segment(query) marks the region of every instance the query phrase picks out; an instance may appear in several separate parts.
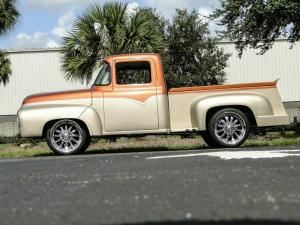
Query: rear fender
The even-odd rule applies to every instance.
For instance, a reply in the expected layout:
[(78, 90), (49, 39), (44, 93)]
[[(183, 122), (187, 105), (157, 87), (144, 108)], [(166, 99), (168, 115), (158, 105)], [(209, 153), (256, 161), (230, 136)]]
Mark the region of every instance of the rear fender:
[(220, 95), (199, 99), (193, 102), (191, 109), (191, 115), (193, 127), (197, 127), (201, 131), (206, 130), (206, 120), (207, 112), (211, 109), (217, 107), (224, 107), (241, 106), (248, 107), (253, 113), (255, 117), (259, 116), (268, 115), (272, 115), (273, 113), (272, 105), (271, 104), (266, 97), (258, 95), (252, 94), (230, 94), (226, 95)]

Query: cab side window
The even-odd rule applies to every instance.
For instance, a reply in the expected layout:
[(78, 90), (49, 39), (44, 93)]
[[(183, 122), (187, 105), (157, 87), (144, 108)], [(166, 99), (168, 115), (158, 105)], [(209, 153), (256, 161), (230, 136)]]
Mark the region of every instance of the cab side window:
[(138, 84), (147, 84), (151, 83), (151, 67), (149, 62), (145, 61), (140, 61), (142, 62), (123, 62), (117, 63), (116, 68), (116, 78), (117, 84), (121, 85)]

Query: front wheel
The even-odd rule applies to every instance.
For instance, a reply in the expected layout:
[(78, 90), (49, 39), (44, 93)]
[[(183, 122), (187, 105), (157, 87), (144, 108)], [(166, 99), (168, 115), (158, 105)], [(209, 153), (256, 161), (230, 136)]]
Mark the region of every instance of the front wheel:
[(60, 120), (50, 127), (48, 129), (46, 133), (46, 138), (48, 145), (53, 152), (60, 155), (72, 155), (79, 154), (85, 151), (88, 147), (90, 141), (90, 137), (88, 133), (84, 127), (80, 124), (75, 121), (71, 120)]
[(206, 140), (209, 146), (214, 147), (237, 147), (243, 144), (247, 139), (249, 135), (250, 131), (250, 124), (248, 118), (242, 111), (235, 109), (231, 108), (227, 108), (219, 111), (214, 114), (209, 121), (206, 134)]

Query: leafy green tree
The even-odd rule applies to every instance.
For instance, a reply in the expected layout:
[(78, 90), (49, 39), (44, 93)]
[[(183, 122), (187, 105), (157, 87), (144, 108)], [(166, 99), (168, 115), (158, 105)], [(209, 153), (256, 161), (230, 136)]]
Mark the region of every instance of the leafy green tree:
[(10, 61), (7, 56), (7, 53), (3, 51), (0, 51), (0, 85), (2, 82), (5, 86), (9, 80), (9, 76), (10, 76), (12, 72), (10, 67), (11, 65)]
[(160, 52), (164, 49), (164, 42), (160, 31), (152, 15), (150, 10), (142, 9), (138, 9), (134, 12), (129, 13), (128, 4), (113, 2), (109, 2), (101, 6), (97, 4), (92, 6), (86, 10), (84, 14), (78, 18), (74, 24), (73, 29), (63, 41), (62, 56), (63, 69), (67, 79), (75, 79), (88, 82), (91, 80), (93, 71), (99, 66), (100, 61), (99, 59), (109, 55), (124, 53), (137, 53)]
[(219, 24), (225, 27), (225, 31), (223, 35), (236, 42), (236, 46), (241, 56), (245, 48), (249, 46), (255, 49), (260, 49), (261, 55), (271, 48), (276, 39), (282, 36), (287, 36), (289, 41), (293, 43), (299, 40), (300, 36), (300, 0), (222, 0), (220, 9), (218, 9), (213, 13), (212, 17), (219, 20)]
[(195, 10), (190, 13), (186, 10), (181, 10), (177, 9), (176, 14), (173, 18), (172, 23), (167, 26), (166, 40), (167, 44), (167, 53), (164, 58), (166, 78), (167, 78), (168, 87), (193, 86), (200, 86), (221, 84), (225, 81), (226, 75), (224, 70), (227, 65), (227, 61), (230, 55), (226, 54), (222, 49), (217, 46), (216, 39), (211, 37), (207, 23), (203, 22), (199, 17), (199, 13)]
[[(0, 0), (0, 36), (5, 34), (12, 29), (12, 28), (16, 23), (17, 20), (19, 16), (19, 12), (17, 10), (16, 5), (16, 1), (14, 0)], [(0, 50), (0, 84), (2, 83), (5, 85), (8, 81), (11, 74), (10, 64), (10, 60), (7, 58), (7, 54), (3, 51)]]

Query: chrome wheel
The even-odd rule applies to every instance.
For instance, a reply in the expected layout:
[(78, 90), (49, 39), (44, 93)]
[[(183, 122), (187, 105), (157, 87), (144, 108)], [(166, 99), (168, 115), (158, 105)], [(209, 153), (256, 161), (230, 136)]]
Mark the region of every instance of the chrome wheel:
[(55, 149), (59, 152), (64, 153), (70, 153), (76, 150), (81, 144), (83, 139), (82, 136), (82, 130), (80, 126), (75, 122), (71, 120), (63, 120), (58, 122), (54, 125), (50, 131), (50, 139), (51, 143)]
[(219, 141), (227, 145), (235, 145), (244, 140), (246, 134), (247, 128), (246, 122), (245, 121), (242, 116), (241, 117), (238, 113), (232, 112), (224, 112), (217, 117), (215, 121), (214, 132), (215, 135)]

